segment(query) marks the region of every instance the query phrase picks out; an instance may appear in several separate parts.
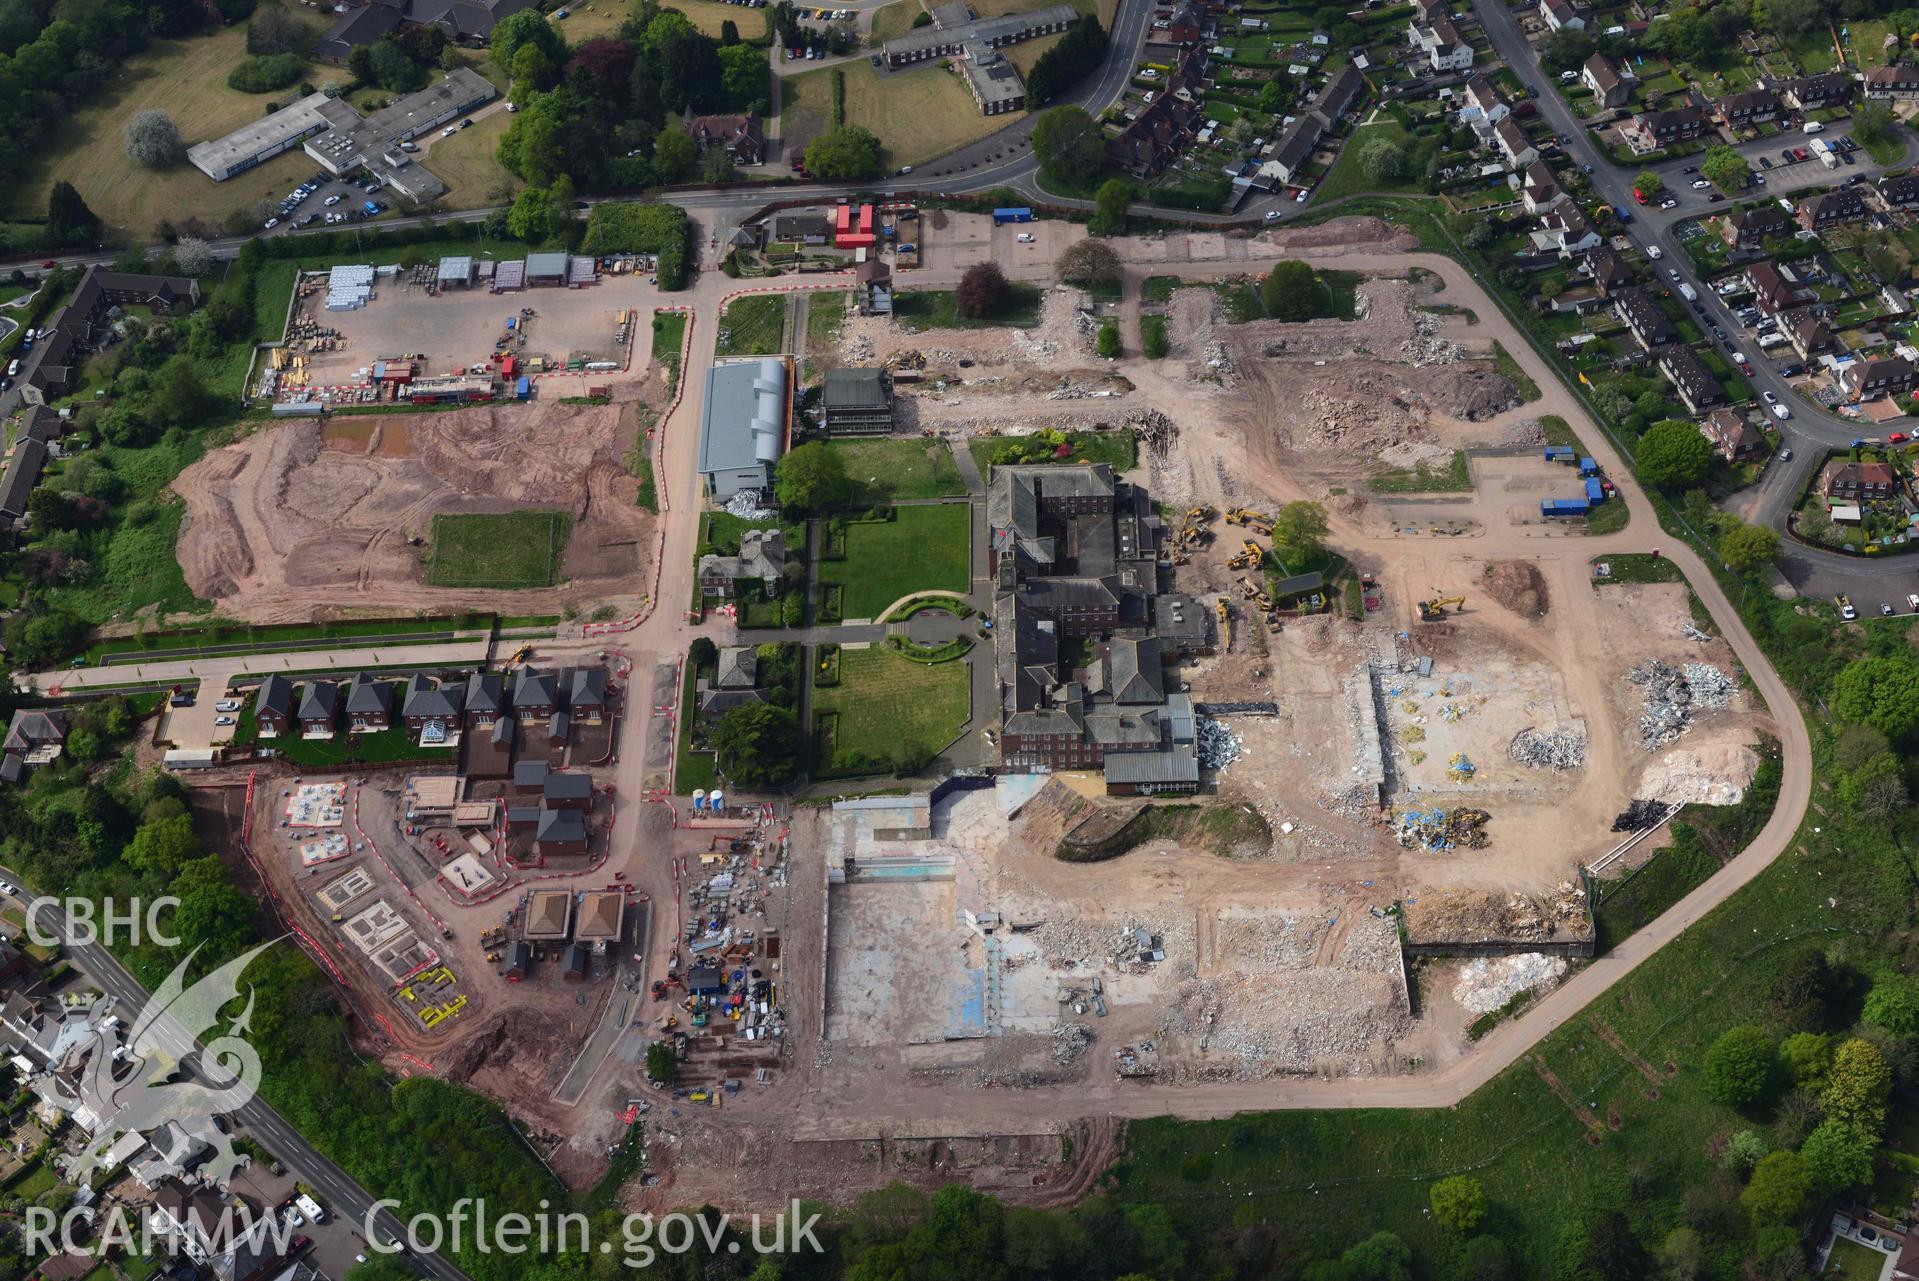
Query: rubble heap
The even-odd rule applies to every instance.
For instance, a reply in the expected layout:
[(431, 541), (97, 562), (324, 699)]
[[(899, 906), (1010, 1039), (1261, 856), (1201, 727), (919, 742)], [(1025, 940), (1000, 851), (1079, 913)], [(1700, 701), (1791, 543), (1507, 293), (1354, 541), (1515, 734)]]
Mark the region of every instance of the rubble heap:
[(747, 520), (757, 520), (770, 519), (778, 515), (778, 509), (761, 508), (758, 501), (760, 490), (743, 489), (730, 496), (724, 505), (724, 510), (737, 517)]
[(1422, 848), (1434, 852), (1443, 852), (1461, 847), (1478, 849), (1485, 847), (1488, 839), (1484, 829), (1492, 816), (1486, 811), (1468, 807), (1451, 809), (1437, 808), (1429, 810), (1409, 809), (1396, 814), (1398, 841), (1405, 848)]
[(1463, 965), (1453, 993), (1455, 1000), (1470, 1013), (1483, 1014), (1500, 1010), (1521, 993), (1554, 986), (1568, 969), (1568, 962), (1563, 958), (1551, 957), (1541, 953), (1522, 953), (1514, 955), (1471, 959)]
[(1242, 740), (1219, 721), (1209, 717), (1197, 717), (1197, 751), (1201, 768), (1211, 770), (1222, 770), (1239, 759), (1243, 747)]
[(1064, 1023), (1054, 1026), (1051, 1041), (1051, 1056), (1055, 1064), (1068, 1067), (1091, 1046), (1095, 1039), (1092, 1029), (1083, 1024)]
[(1519, 732), (1510, 743), (1508, 754), (1513, 761), (1534, 769), (1547, 768), (1557, 771), (1579, 768), (1585, 764), (1588, 744), (1583, 726), (1565, 725), (1546, 730), (1530, 727)]
[(1452, 363), (1462, 359), (1463, 349), (1460, 344), (1439, 337), (1442, 320), (1440, 316), (1427, 312), (1413, 311), (1412, 316), (1412, 332), (1404, 348), (1404, 354), (1411, 364), (1418, 366)]
[(1626, 809), (1616, 816), (1611, 830), (1615, 832), (1632, 832), (1652, 827), (1663, 819), (1668, 807), (1659, 801), (1646, 798), (1634, 798)]
[(1158, 410), (1149, 408), (1134, 414), (1126, 420), (1125, 425), (1133, 431), (1139, 444), (1153, 458), (1165, 458), (1178, 435), (1177, 425), (1166, 415)]
[(1689, 728), (1693, 708), (1712, 709), (1726, 706), (1737, 689), (1730, 677), (1709, 664), (1688, 663), (1681, 670), (1656, 658), (1637, 665), (1628, 673), (1628, 680), (1644, 689), (1644, 702), (1640, 719), (1641, 746), (1648, 752), (1675, 740)]

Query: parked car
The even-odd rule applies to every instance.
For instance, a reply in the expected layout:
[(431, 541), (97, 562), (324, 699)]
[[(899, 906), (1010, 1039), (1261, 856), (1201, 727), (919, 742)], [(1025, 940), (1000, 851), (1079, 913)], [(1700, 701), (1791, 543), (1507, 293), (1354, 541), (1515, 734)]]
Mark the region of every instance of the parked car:
[(1773, 161), (1768, 157), (1764, 156), (1760, 156), (1759, 161), (1762, 167), (1766, 169), (1773, 169)]
[(1777, 457), (1782, 461), (1791, 461), (1793, 457), (1793, 450), (1789, 447), (1782, 447), (1779, 451)]
[(1722, 193), (1712, 192), (1707, 197), (1708, 203), (1722, 203), (1725, 198)]
[(1648, 244), (1645, 251), (1649, 259), (1656, 261), (1660, 260), (1663, 256), (1663, 251), (1657, 244)]
[(4, 893), (11, 896), (18, 896), (21, 892), (18, 887), (9, 882), (4, 880), (0, 880), (0, 893)]
[(1687, 166), (1682, 171), (1683, 173), (1688, 175), (1697, 174), (1699, 170), (1698, 166)]
[(231, 726), (235, 724), (235, 719), (232, 715), (216, 716), (214, 723), (216, 727)]
[(1892, 444), (1905, 443), (1909, 438), (1906, 433), (1900, 432), (1893, 432), (1888, 435), (1888, 442)]
[(1023, 244), (1028, 244), (1035, 243), (1036, 237), (1031, 233), (1023, 233), (1016, 235), (1016, 242)]
[(1662, 200), (1658, 206), (1663, 210), (1669, 210), (1677, 207), (1679, 202), (1675, 198), (1669, 197)]
[(342, 201), (343, 196), (339, 194), (335, 194), (326, 198), (324, 202), (324, 206), (331, 207), (337, 205)]
[(264, 230), (271, 230), (279, 224), (280, 220), (278, 217), (271, 217), (265, 221)]
[(1690, 185), (1693, 189), (1698, 190), (1707, 189), (1712, 185), (1709, 181), (1702, 178), (1698, 178), (1693, 180)]

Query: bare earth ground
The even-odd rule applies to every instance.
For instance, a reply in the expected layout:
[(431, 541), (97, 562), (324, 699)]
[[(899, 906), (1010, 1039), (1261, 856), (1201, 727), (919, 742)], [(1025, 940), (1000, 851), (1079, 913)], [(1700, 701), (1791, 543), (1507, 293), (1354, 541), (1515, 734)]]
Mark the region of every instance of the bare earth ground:
[[(182, 473), (173, 486), (189, 507), (177, 552), (190, 588), (234, 616), (258, 623), (323, 619), (351, 609), (513, 608), (518, 613), (611, 602), (637, 591), (653, 547), (653, 518), (636, 506), (637, 484), (624, 462), (638, 428), (633, 402), (603, 406), (546, 404), (477, 406), (456, 411), (279, 423), (214, 452)], [(574, 523), (562, 570), (566, 581), (553, 589), (510, 593), (426, 587), (422, 561), (434, 514), (504, 511), (526, 507), (568, 511)]]

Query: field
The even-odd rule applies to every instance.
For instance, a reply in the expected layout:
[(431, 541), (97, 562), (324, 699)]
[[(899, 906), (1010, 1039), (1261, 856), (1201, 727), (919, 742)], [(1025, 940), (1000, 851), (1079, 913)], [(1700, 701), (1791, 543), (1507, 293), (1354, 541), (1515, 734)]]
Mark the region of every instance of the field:
[(901, 500), (964, 495), (967, 489), (944, 441), (874, 439), (870, 440), (837, 440), (828, 442), (828, 447), (845, 461), (848, 474), (858, 489), (853, 505), (865, 506)]
[[(265, 102), (276, 97), (242, 93), (226, 88), (227, 73), (245, 57), (246, 25), (239, 24), (218, 33), (183, 41), (159, 41), (129, 60), (110, 89), (101, 92), (54, 130), (49, 146), (38, 152), (31, 175), (16, 186), (5, 212), (15, 215), (44, 215), (49, 190), (56, 177), (72, 181), (93, 210), (110, 224), (149, 234), (160, 221), (194, 215), (216, 220), (265, 199), (277, 199), (315, 170), (313, 162), (298, 149), (218, 185), (185, 161), (158, 173), (141, 168), (125, 155), (121, 127), (138, 111), (154, 107), (169, 112), (188, 145), (221, 135), (263, 114)], [(317, 70), (310, 72), (317, 82), (325, 77)]]
[[(1024, 112), (988, 117), (981, 115), (959, 76), (938, 65), (881, 77), (864, 59), (844, 65), (846, 123), (864, 126), (876, 134), (887, 150), (890, 166), (917, 164), (1023, 120)], [(782, 119), (785, 138), (809, 140), (829, 128), (832, 97), (832, 77), (836, 69), (828, 68), (782, 79)]]
[(844, 560), (822, 562), (819, 573), (821, 584), (841, 584), (843, 618), (870, 618), (901, 597), (918, 590), (967, 591), (970, 581), (970, 509), (965, 503), (898, 507), (892, 520), (851, 522), (846, 527)]
[(839, 685), (815, 690), (812, 703), (816, 721), (824, 714), (833, 719), (832, 762), (819, 762), (815, 773), (826, 774), (852, 766), (860, 760), (889, 761), (902, 746), (916, 743), (930, 752), (938, 751), (959, 733), (969, 713), (968, 663), (953, 661), (929, 665), (912, 662), (882, 647), (864, 650), (842, 650)]
[(423, 160), (428, 169), (448, 185), (444, 202), (450, 209), (472, 208), (509, 202), (525, 184), (503, 168), (495, 158), (495, 151), (513, 118), (503, 110), (493, 110), (469, 129), (459, 130), (452, 138), (434, 138)]
[(436, 586), (522, 590), (555, 585), (571, 528), (571, 518), (560, 511), (525, 510), (495, 515), (475, 514), (438, 514), (433, 519), (426, 575), (427, 583)]
[(726, 307), (720, 319), (721, 337), (716, 350), (719, 356), (776, 354), (782, 350), (786, 301), (783, 295), (764, 294), (739, 298)]
[(1005, 327), (1031, 328), (1038, 324), (1041, 292), (1037, 287), (1014, 282), (1009, 285), (1007, 301), (995, 315), (977, 319), (963, 316), (958, 313), (955, 293), (949, 290), (920, 290), (899, 292), (895, 297), (895, 318), (900, 323), (920, 329), (959, 329)]

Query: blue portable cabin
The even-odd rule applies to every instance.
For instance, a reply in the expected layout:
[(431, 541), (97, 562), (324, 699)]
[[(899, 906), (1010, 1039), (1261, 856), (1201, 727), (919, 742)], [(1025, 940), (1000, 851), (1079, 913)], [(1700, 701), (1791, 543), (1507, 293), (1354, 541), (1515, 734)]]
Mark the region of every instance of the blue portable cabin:
[(1548, 445), (1543, 448), (1542, 456), (1545, 461), (1554, 462), (1573, 463), (1575, 456), (1575, 452), (1571, 446), (1561, 445)]
[(1588, 504), (1596, 506), (1604, 503), (1605, 495), (1601, 481), (1593, 477), (1588, 477), (1585, 482), (1585, 497)]
[(522, 375), (517, 379), (515, 394), (518, 400), (525, 401), (530, 399), (531, 386), (529, 377)]
[(995, 225), (1003, 225), (1007, 223), (1025, 223), (1033, 220), (1033, 214), (1030, 207), (1001, 207), (993, 210), (993, 217)]
[(1597, 476), (1599, 469), (1596, 461), (1590, 457), (1581, 457), (1578, 463), (1580, 475), (1586, 477)]
[(1566, 499), (1547, 499), (1541, 501), (1541, 515), (1547, 518), (1581, 516), (1588, 514), (1590, 505), (1587, 499), (1581, 497)]

